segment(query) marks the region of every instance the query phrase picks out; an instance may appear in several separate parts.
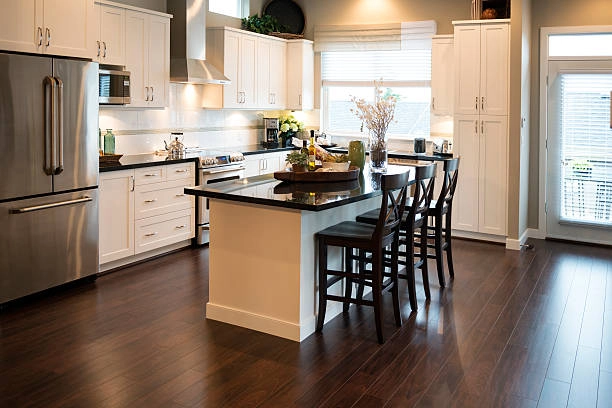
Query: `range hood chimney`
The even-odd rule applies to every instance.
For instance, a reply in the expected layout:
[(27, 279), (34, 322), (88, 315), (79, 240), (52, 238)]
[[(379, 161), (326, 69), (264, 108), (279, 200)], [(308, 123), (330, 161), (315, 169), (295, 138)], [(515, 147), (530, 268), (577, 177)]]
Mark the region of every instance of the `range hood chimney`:
[(167, 0), (167, 12), (173, 15), (170, 27), (170, 82), (204, 84), (228, 84), (232, 82), (217, 69), (206, 61), (206, 26), (207, 0)]

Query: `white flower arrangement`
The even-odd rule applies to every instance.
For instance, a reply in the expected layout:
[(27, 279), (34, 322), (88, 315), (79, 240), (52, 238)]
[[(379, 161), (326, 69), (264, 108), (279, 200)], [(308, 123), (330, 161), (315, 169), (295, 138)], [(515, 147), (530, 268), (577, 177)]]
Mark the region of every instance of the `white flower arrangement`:
[(370, 150), (383, 149), (386, 142), (386, 135), (388, 127), (393, 120), (396, 105), (398, 97), (390, 93), (389, 88), (384, 94), (381, 87), (382, 79), (379, 81), (374, 81), (375, 89), (375, 101), (372, 105), (364, 99), (352, 96), (351, 101), (355, 104), (356, 108), (351, 110), (362, 122), (370, 131), (372, 135), (370, 143)]
[(284, 116), (279, 117), (279, 122), (280, 128), (279, 130), (283, 133), (291, 132), (296, 133), (304, 129), (304, 123), (299, 121), (292, 115)]

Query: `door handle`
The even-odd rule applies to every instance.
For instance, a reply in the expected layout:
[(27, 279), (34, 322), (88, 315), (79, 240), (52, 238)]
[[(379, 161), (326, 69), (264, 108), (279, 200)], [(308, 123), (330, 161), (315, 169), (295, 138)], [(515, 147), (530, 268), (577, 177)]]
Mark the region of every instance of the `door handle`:
[(179, 225), (174, 228), (176, 229), (182, 229), (186, 227), (186, 225)]
[(481, 98), (481, 109), (484, 113), (485, 107), (484, 109), (485, 103), (485, 98), (483, 95)]
[(481, 121), (481, 135), (484, 135), (484, 121)]
[(148, 199), (143, 201), (145, 202), (143, 203), (152, 203), (157, 202), (157, 199)]
[(97, 45), (97, 57), (100, 57), (101, 53), (101, 45), (99, 40), (96, 41)]
[(475, 128), (475, 135), (478, 135), (478, 121), (476, 121), (474, 122)]
[(57, 93), (58, 107), (57, 111), (58, 123), (57, 127), (58, 131), (58, 157), (59, 155), (58, 166), (54, 170), (54, 174), (58, 175), (63, 172), (64, 157), (63, 154), (64, 134), (63, 123), (63, 83), (60, 78), (55, 78), (57, 85)]
[(432, 97), (432, 110), (435, 110), (435, 97)]
[(83, 197), (76, 199), (57, 202), (28, 207), (24, 207), (10, 210), (10, 214), (20, 214), (49, 209), (64, 206), (71, 205), (93, 201), (93, 198), (87, 196), (83, 196)]
[(38, 39), (39, 37), (38, 43), (38, 47), (42, 46), (43, 40), (43, 34), (42, 27), (37, 27)]
[(150, 88), (151, 92), (151, 96), (150, 101), (153, 102), (154, 100), (154, 88), (152, 85)]
[(103, 58), (106, 58), (107, 54), (107, 49), (106, 42), (103, 41), (102, 43), (103, 45)]
[(48, 47), (50, 46), (51, 38), (51, 33), (49, 28), (48, 27), (45, 29), (46, 37), (46, 46)]
[(135, 189), (135, 180), (134, 176), (130, 176), (130, 185), (131, 183), (130, 191), (134, 191)]
[(477, 95), (475, 98), (475, 110), (478, 110), (478, 105), (479, 101), (478, 101), (479, 99)]
[(53, 93), (54, 80), (51, 76), (46, 76), (43, 82), (44, 86), (45, 125), (44, 135), (45, 133), (44, 168), (45, 174), (52, 175), (54, 167), (53, 141), (54, 125), (54, 113)]
[(145, 234), (145, 237), (150, 237), (158, 235), (158, 233), (156, 232), (152, 232), (154, 233), (149, 233)]
[(145, 87), (146, 97), (145, 96), (145, 101), (149, 101), (149, 87), (147, 87), (149, 86)]

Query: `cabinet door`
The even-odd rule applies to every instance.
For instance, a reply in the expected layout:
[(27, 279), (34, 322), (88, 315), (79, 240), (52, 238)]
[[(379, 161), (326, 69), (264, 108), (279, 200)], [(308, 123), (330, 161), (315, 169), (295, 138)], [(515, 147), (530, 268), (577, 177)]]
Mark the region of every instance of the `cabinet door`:
[(123, 258), (134, 254), (134, 175), (133, 170), (107, 172), (100, 174), (99, 193), (99, 252), (101, 264)]
[[(506, 235), (507, 211), (507, 147), (507, 116), (480, 116), (480, 127), (479, 172), (478, 195), (479, 209), (478, 232), (497, 235)], [(465, 162), (462, 155), (460, 175)]]
[(126, 54), (125, 47), (125, 33), (126, 35), (125, 18), (126, 10), (119, 8), (102, 4), (100, 7), (100, 34), (98, 39), (100, 48), (98, 60), (101, 63), (115, 65), (126, 65), (125, 58)]
[(86, 58), (90, 57), (90, 51), (88, 35), (90, 34), (89, 26), (95, 24), (94, 0), (44, 0), (43, 5), (44, 37), (43, 44), (45, 48), (44, 52), (48, 54), (78, 57)]
[(127, 10), (126, 15), (125, 35), (126, 41), (126, 68), (130, 73), (130, 90), (131, 102), (129, 106), (138, 107), (143, 107), (148, 106), (150, 92), (147, 85), (148, 79), (148, 69), (147, 65), (149, 49), (147, 39), (147, 15), (143, 13)]
[(240, 38), (240, 34), (230, 31), (225, 31), (224, 35), (223, 56), (224, 61), (223, 63), (225, 76), (231, 80), (231, 83), (223, 86), (223, 93), (224, 95), (223, 108), (237, 108), (242, 107), (241, 102), (240, 86), (239, 67), (239, 58)]
[(508, 115), (509, 73), (509, 28), (507, 24), (487, 24), (482, 26), (481, 31), (481, 65), (480, 74), (481, 114), (492, 115)]
[(170, 57), (169, 53), (170, 47), (170, 26), (169, 19), (165, 17), (155, 16), (149, 16), (148, 42), (147, 46), (148, 50), (148, 61), (147, 65), (148, 71), (148, 84), (150, 91), (149, 106), (154, 107), (164, 107), (167, 103), (169, 88), (169, 71)]
[(479, 90), (480, 84), (480, 24), (473, 25), (456, 26), (454, 32), (454, 52), (455, 74), (455, 114), (475, 114), (479, 113), (480, 101), (480, 94)]
[(448, 115), (452, 114), (453, 94), (453, 72), (454, 68), (453, 59), (453, 38), (444, 38), (436, 39), (435, 37), (432, 41), (431, 70), (432, 113), (438, 115)]
[(454, 152), (461, 157), (457, 186), (455, 196), (453, 200), (453, 213), (452, 217), (453, 229), (468, 231), (478, 231), (479, 211), (478, 187), (479, 183), (479, 117), (476, 115), (469, 115), (463, 116), (455, 115), (454, 126)]
[(272, 40), (258, 39), (257, 44), (257, 108), (269, 108), (273, 106), (271, 86), (271, 74), (270, 70), (271, 66), (271, 52)]
[(42, 52), (43, 37), (42, 0), (22, 0), (16, 1), (4, 1), (2, 5), (2, 12), (0, 15), (0, 49), (22, 52), (38, 53)]
[(314, 101), (314, 56), (311, 42), (302, 40), (289, 41), (287, 47), (287, 64), (290, 68), (287, 74), (287, 109), (312, 109)]
[(275, 109), (284, 109), (286, 105), (286, 43), (283, 41), (272, 40), (270, 47), (269, 76), (269, 90), (272, 100), (272, 107)]
[(257, 77), (256, 60), (256, 48), (257, 38), (250, 35), (241, 35), (240, 42), (240, 56), (239, 65), (240, 87), (242, 94), (242, 107), (249, 108), (257, 107), (256, 90)]
[(260, 163), (264, 156), (263, 154), (257, 154), (255, 155), (249, 155), (245, 156), (245, 177), (252, 177), (260, 174), (260, 168), (261, 164)]

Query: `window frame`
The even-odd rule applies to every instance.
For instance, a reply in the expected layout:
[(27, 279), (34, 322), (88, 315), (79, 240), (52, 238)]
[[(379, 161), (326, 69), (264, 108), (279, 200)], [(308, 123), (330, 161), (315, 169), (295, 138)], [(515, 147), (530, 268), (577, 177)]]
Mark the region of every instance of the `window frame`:
[[(221, 15), (241, 19), (249, 16), (249, 6), (250, 8), (249, 0), (232, 0), (236, 3), (237, 9), (240, 14), (240, 16), (226, 14), (215, 10), (211, 10), (211, 1), (209, 0), (208, 5), (208, 12), (210, 12)], [(228, 0), (223, 0), (220, 2), (227, 3)]]

